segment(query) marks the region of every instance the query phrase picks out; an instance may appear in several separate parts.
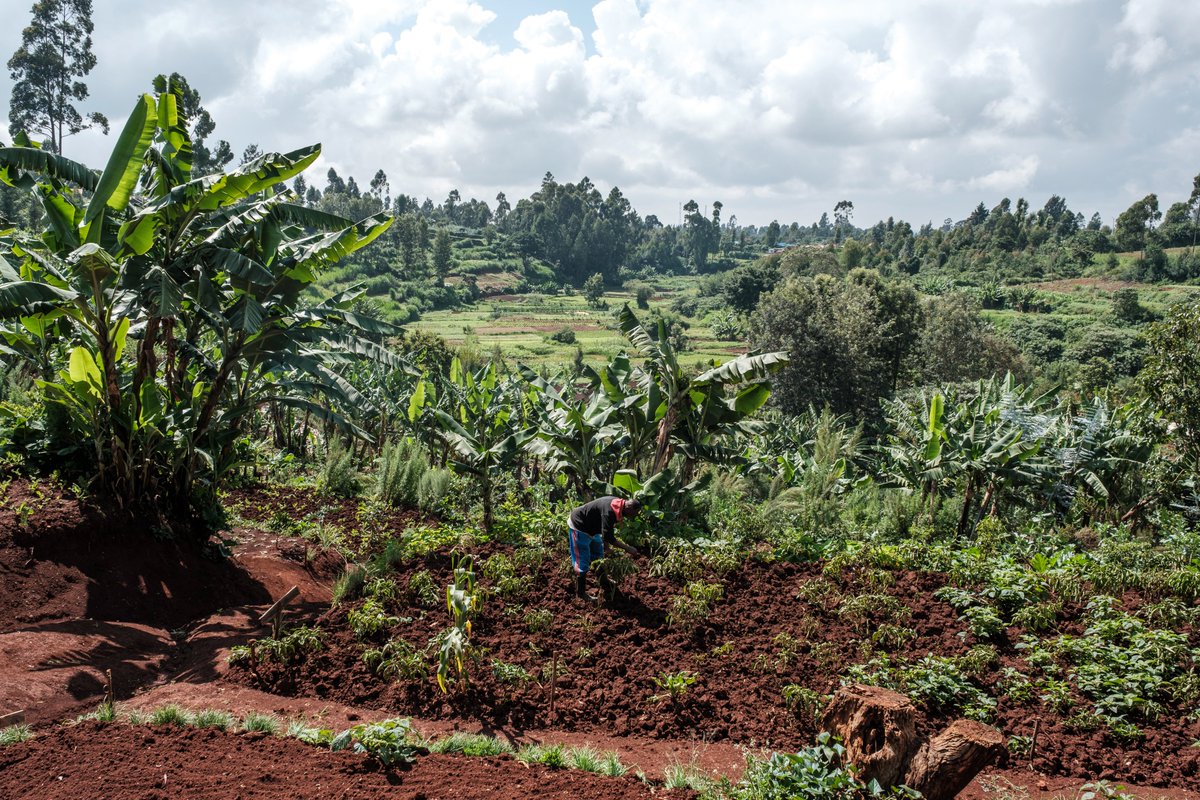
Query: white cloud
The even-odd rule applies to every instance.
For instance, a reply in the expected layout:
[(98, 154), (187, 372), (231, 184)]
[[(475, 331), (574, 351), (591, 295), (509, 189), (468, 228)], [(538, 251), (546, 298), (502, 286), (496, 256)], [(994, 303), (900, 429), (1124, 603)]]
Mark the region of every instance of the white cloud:
[[(182, 7), (128, 0), (97, 5), (95, 38), (99, 67), (88, 80), (96, 107), (118, 120), (153, 74), (178, 70), (202, 91), (223, 136), (239, 150), (250, 142), (280, 150), (320, 140), (326, 149), (315, 183), (330, 165), (363, 181), (383, 167), (394, 190), (441, 199), (451, 187), (488, 200), (500, 189), (514, 199), (534, 189), (547, 169), (565, 181), (587, 176), (604, 188), (617, 183), (640, 211), (673, 220), (680, 202), (722, 200), (744, 222), (814, 219), (840, 198), (854, 199), (860, 222), (891, 215), (919, 220), (962, 216), (980, 200), (992, 206), (1000, 193), (1025, 193), (1035, 207), (1053, 192), (1066, 196), (1075, 209), (1109, 215), (1132, 202), (1126, 187), (1151, 179), (1193, 175), (1200, 166), (1179, 137), (1200, 128), (1200, 105), (1192, 101), (1200, 82), (1200, 4), (1165, 0), (1040, 0), (986, 5), (944, 0), (800, 4), (783, 0), (601, 0), (588, 7), (575, 0), (497, 29), (501, 0), (267, 0)], [(110, 142), (86, 133), (68, 145), (82, 159), (101, 164)], [(6, 19), (26, 16), (26, 0), (0, 0)], [(16, 48), (19, 25), (0, 32), (0, 52)]]
[(1020, 191), (1028, 187), (1038, 170), (1039, 160), (1037, 156), (1028, 156), (1017, 161), (1009, 166), (994, 170), (986, 174), (966, 181), (968, 188), (994, 193), (1003, 193)]

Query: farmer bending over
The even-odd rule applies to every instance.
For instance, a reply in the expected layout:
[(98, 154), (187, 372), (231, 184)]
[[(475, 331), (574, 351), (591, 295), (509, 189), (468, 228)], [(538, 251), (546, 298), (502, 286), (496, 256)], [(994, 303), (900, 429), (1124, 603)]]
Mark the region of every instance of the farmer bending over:
[(618, 547), (631, 555), (637, 555), (638, 551), (616, 539), (614, 531), (616, 525), (637, 515), (641, 507), (640, 501), (633, 499), (628, 500), (611, 496), (604, 496), (573, 509), (569, 516), (569, 552), (575, 575), (575, 593), (577, 597), (593, 602), (597, 599), (587, 592), (586, 581), (588, 571), (592, 561), (604, 558), (604, 543)]

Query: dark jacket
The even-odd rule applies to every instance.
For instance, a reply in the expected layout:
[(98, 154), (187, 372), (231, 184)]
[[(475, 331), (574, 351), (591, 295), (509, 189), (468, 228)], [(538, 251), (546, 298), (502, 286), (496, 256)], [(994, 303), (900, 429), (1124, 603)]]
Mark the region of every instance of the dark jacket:
[(604, 496), (572, 510), (569, 517), (571, 528), (592, 536), (601, 535), (605, 543), (613, 543), (615, 539), (614, 530), (617, 519), (617, 513), (612, 509), (613, 496)]

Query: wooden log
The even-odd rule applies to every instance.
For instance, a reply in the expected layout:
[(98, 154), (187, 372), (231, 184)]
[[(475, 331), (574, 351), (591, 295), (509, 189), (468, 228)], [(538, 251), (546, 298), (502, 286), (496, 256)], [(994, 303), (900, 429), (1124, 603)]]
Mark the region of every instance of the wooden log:
[(861, 779), (867, 782), (873, 779), (885, 787), (902, 783), (908, 763), (918, 744), (916, 730), (917, 710), (906, 696), (889, 690), (857, 683), (838, 690), (822, 717), (821, 728), (840, 738), (845, 749), (845, 761), (857, 767)]
[(4, 728), (21, 724), (25, 721), (25, 714), (24, 710), (19, 710), (0, 716), (0, 728)]
[(1004, 736), (996, 729), (975, 721), (963, 719), (954, 722), (944, 731), (922, 746), (912, 759), (904, 781), (905, 785), (922, 793), (926, 800), (950, 800), (962, 790), (978, 772), (1002, 758), (1006, 751)]
[(297, 596), (300, 591), (298, 586), (293, 586), (277, 601), (262, 614), (258, 620), (258, 624), (263, 624), (277, 617), (282, 613), (284, 606)]

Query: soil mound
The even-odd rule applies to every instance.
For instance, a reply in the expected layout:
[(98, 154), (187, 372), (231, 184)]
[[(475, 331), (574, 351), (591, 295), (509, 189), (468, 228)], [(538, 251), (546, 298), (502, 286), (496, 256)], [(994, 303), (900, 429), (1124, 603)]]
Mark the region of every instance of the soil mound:
[(539, 766), (528, 767), (510, 757), (488, 758), (436, 755), (421, 757), (408, 769), (386, 770), (364, 755), (334, 753), (285, 738), (204, 730), (134, 727), (85, 723), (0, 750), (0, 793), (1, 797), (76, 800), (80, 798), (154, 798), (204, 797), (213, 800), (285, 800), (339, 797), (370, 798), (523, 798), (589, 800), (638, 800), (651, 797), (691, 797), (690, 793), (655, 791), (633, 778), (607, 778), (576, 770), (554, 770)]
[(172, 630), (225, 607), (272, 602), (268, 590), (242, 567), (211, 549), (192, 542), (156, 538), (143, 521), (93, 506), (50, 485), (15, 482), (8, 487), (0, 513), (0, 579), (6, 590), (0, 594), (0, 631), (9, 631), (41, 621), (85, 618), (143, 624)]

